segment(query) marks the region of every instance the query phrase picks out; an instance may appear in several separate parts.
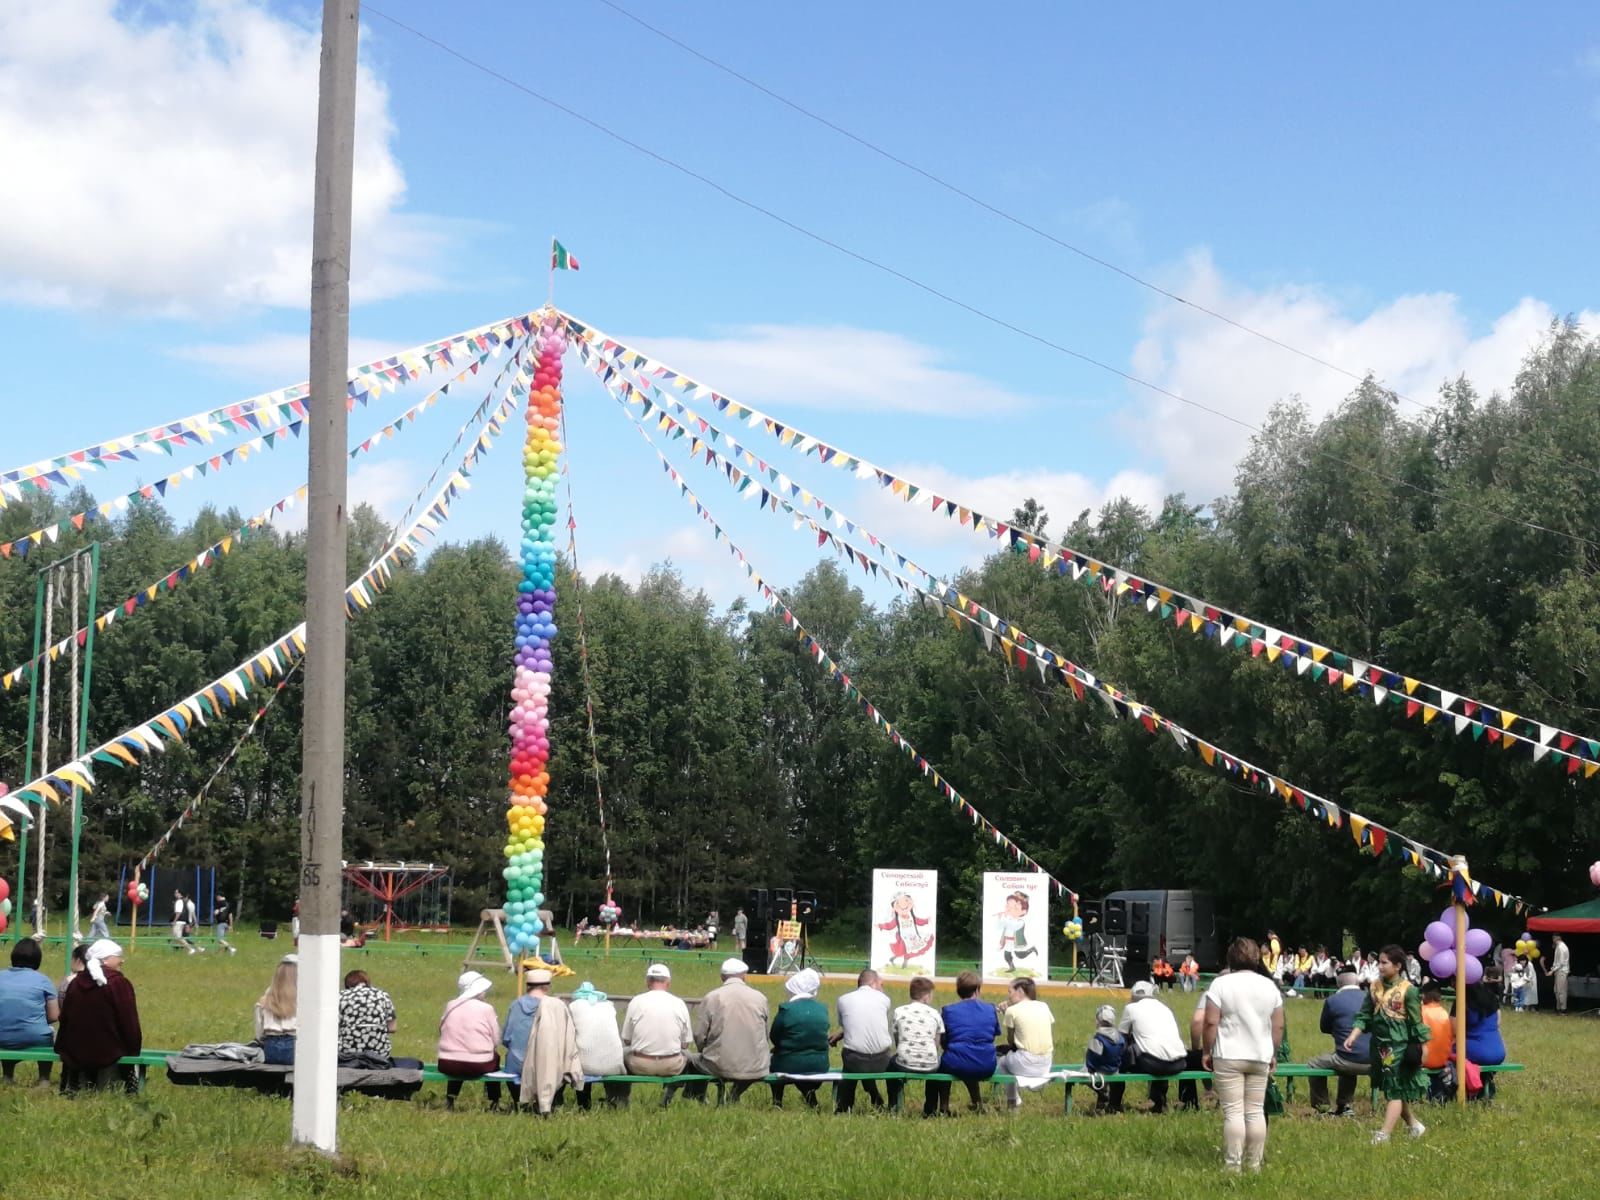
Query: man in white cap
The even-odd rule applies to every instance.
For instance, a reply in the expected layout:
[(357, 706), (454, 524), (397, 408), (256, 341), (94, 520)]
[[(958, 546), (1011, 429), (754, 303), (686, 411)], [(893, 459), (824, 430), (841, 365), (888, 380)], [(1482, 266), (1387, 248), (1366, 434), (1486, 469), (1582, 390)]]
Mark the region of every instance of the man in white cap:
[[(671, 992), (671, 971), (665, 963), (651, 963), (645, 971), (646, 990), (632, 997), (625, 1012), (621, 1033), (627, 1074), (670, 1077), (682, 1074), (687, 1066), (687, 1052), (692, 1042), (692, 1029), (688, 1009), (684, 1001)], [(672, 1088), (669, 1084), (663, 1089), (662, 1106), (670, 1101)]]
[[(752, 1083), (762, 1080), (770, 1071), (767, 998), (746, 983), (747, 964), (739, 958), (728, 958), (721, 966), (722, 985), (708, 993), (699, 1004), (693, 1023), (694, 1041), (700, 1051), (692, 1058), (695, 1071), (734, 1083), (730, 1099), (736, 1101)], [(685, 1096), (703, 1101), (706, 1091), (705, 1082), (685, 1084)]]
[[(1174, 1013), (1157, 998), (1155, 984), (1147, 979), (1133, 984), (1130, 1002), (1125, 1008), (1117, 1029), (1127, 1036), (1128, 1043), (1123, 1069), (1125, 1073), (1170, 1076), (1181, 1073), (1186, 1065), (1186, 1049)], [(1168, 1084), (1165, 1078), (1157, 1078), (1150, 1083), (1149, 1094), (1154, 1112), (1164, 1112), (1167, 1104)]]

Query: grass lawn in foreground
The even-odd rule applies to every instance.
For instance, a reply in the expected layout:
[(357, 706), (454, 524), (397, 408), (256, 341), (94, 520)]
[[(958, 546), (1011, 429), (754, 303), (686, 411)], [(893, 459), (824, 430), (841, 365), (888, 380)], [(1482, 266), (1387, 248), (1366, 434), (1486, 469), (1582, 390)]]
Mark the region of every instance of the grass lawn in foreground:
[[(672, 1197), (1196, 1197), (1219, 1193), (1293, 1198), (1369, 1196), (1576, 1197), (1594, 1193), (1600, 1166), (1600, 1018), (1506, 1013), (1503, 1022), (1512, 1058), (1530, 1069), (1507, 1079), (1494, 1106), (1423, 1107), (1428, 1136), (1375, 1148), (1367, 1144), (1377, 1119), (1335, 1120), (1311, 1116), (1302, 1080), (1286, 1117), (1272, 1121), (1267, 1168), (1262, 1177), (1228, 1181), (1220, 1175), (1220, 1116), (1214, 1111), (1086, 1118), (1088, 1093), (1080, 1090), (1078, 1114), (1062, 1117), (1060, 1088), (1029, 1096), (1022, 1114), (987, 1113), (928, 1123), (915, 1116), (921, 1090), (912, 1085), (907, 1115), (807, 1113), (791, 1090), (785, 1112), (772, 1112), (766, 1088), (751, 1091), (739, 1106), (719, 1110), (678, 1102), (663, 1113), (654, 1087), (639, 1087), (628, 1112), (565, 1110), (547, 1121), (488, 1113), (470, 1090), (455, 1114), (444, 1111), (442, 1085), (428, 1085), (415, 1103), (346, 1099), (339, 1122), (343, 1160), (332, 1163), (288, 1151), (289, 1103), (232, 1090), (171, 1087), (157, 1071), (144, 1097), (62, 1097), (30, 1086), (33, 1067), (18, 1066), (18, 1085), (0, 1091), (0, 1197), (150, 1200), (154, 1196), (239, 1197)], [(125, 966), (138, 991), (147, 1048), (175, 1049), (190, 1041), (249, 1040), (252, 1006), (288, 945), (251, 936), (239, 936), (237, 956), (179, 954), (144, 936)], [(461, 951), (374, 950), (346, 953), (346, 968), (359, 966), (394, 997), (400, 1015), (394, 1052), (433, 1060), (439, 1011), (454, 993)], [(1103, 992), (1049, 999), (1056, 1014), (1056, 1060), (1078, 1061)], [(587, 977), (603, 990), (626, 995), (641, 986), (644, 959), (585, 960), (560, 991)], [(1301, 1060), (1325, 1047), (1316, 1025), (1320, 1001), (1288, 1001), (1292, 1045)], [(716, 984), (714, 962), (670, 955), (678, 992), (696, 996)], [(489, 998), (502, 1012), (513, 991), (511, 977), (498, 975)], [(1165, 993), (1185, 1025), (1193, 998)], [(50, 947), (44, 966), (59, 975), (60, 948)], [(1143, 1107), (1143, 1088), (1134, 1087), (1128, 1099)], [(933, 1002), (956, 998), (946, 987)]]

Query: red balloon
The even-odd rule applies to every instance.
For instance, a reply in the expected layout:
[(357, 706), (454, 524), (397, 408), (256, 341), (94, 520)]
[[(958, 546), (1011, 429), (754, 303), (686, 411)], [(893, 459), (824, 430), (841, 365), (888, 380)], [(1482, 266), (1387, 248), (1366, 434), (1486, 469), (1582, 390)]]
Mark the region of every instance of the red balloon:
[(8, 881), (0, 877), (0, 901), (9, 898), (11, 890)]

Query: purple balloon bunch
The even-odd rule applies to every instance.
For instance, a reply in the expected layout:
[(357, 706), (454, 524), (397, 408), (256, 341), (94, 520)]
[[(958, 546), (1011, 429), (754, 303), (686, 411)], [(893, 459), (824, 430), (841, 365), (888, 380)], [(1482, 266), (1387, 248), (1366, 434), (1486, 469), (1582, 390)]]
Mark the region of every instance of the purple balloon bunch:
[(1464, 949), (1466, 981), (1469, 985), (1478, 983), (1483, 978), (1484, 968), (1481, 958), (1492, 949), (1492, 937), (1485, 929), (1469, 928), (1466, 933), (1464, 948), (1456, 947), (1455, 922), (1455, 911), (1453, 907), (1444, 911), (1438, 920), (1429, 923), (1424, 932), (1424, 939), (1418, 948), (1418, 956), (1427, 964), (1432, 976), (1442, 980), (1452, 979), (1457, 975), (1459, 953)]

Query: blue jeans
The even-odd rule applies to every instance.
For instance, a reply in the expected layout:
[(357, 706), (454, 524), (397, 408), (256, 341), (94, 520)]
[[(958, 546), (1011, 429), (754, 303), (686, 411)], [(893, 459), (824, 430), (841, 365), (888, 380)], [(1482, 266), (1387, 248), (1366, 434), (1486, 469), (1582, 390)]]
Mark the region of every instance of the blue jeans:
[(262, 1038), (261, 1043), (264, 1053), (264, 1060), (267, 1064), (293, 1066), (296, 1039), (294, 1035), (269, 1035)]

